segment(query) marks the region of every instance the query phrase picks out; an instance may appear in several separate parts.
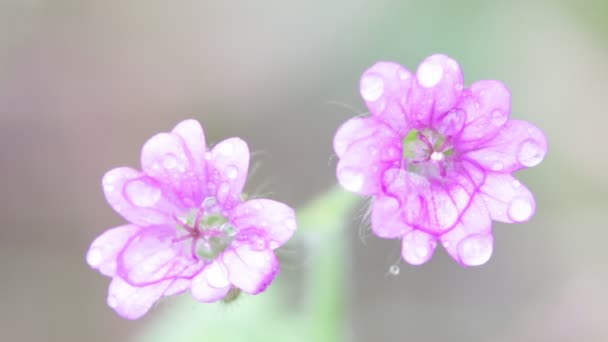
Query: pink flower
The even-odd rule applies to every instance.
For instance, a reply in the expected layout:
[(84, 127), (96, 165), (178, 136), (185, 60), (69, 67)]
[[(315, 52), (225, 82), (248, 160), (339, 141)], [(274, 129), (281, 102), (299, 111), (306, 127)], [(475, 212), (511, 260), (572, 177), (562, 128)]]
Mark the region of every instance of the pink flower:
[(464, 266), (482, 265), (490, 259), (493, 249), (492, 220), (510, 223), (522, 222), (530, 219), (535, 211), (535, 200), (530, 191), (510, 174), (516, 171), (539, 164), (544, 158), (547, 148), (546, 138), (538, 128), (526, 121), (510, 120), (510, 92), (500, 81), (487, 80), (474, 82), (469, 88), (463, 88), (463, 77), (459, 64), (446, 55), (433, 55), (424, 60), (414, 75), (400, 65), (392, 62), (379, 62), (365, 72), (360, 81), (361, 94), (371, 112), (370, 116), (350, 119), (340, 127), (334, 138), (334, 149), (340, 159), (337, 168), (337, 178), (344, 188), (355, 193), (374, 196), (371, 219), (373, 232), (381, 238), (402, 238), (402, 256), (409, 264), (418, 265), (424, 263), (432, 257), (437, 241), (441, 242), (450, 256)]
[(279, 265), (274, 250), (285, 243), (296, 231), (295, 211), (284, 204), (266, 199), (244, 200), (241, 194), (248, 174), (249, 152), (246, 142), (238, 138), (225, 139), (208, 152), (201, 125), (193, 119), (180, 122), (170, 133), (156, 134), (143, 145), (141, 156), (142, 171), (124, 167), (111, 170), (103, 178), (103, 189), (108, 203), (130, 223), (106, 231), (93, 242), (87, 254), (87, 264), (112, 278), (106, 303), (120, 315), (129, 319), (135, 319), (144, 315), (160, 297), (179, 294), (189, 290), (196, 299), (202, 302), (213, 302), (224, 298), (232, 290), (256, 294), (264, 291), (278, 273)]

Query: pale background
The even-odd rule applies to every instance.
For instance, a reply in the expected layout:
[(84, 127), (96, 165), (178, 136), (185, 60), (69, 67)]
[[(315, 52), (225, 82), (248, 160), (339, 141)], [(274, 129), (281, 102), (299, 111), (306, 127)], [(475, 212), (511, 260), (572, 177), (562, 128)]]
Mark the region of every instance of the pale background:
[[(352, 251), (348, 298), (348, 328), (354, 341), (608, 341), (608, 248), (608, 186), (606, 144), (608, 117), (608, 1), (321, 1), (152, 1), (0, 0), (0, 341), (126, 341), (172, 303), (162, 304), (138, 322), (123, 321), (104, 304), (108, 279), (89, 269), (83, 259), (88, 245), (101, 231), (124, 222), (104, 201), (99, 182), (104, 172), (119, 165), (137, 166), (141, 144), (153, 134), (168, 130), (185, 117), (202, 120), (210, 143), (235, 135), (248, 141), (259, 167), (247, 186), (250, 192), (263, 193), (296, 207), (335, 183), (331, 139), (339, 123), (366, 110), (358, 94), (358, 79), (363, 70), (378, 60), (396, 60), (412, 69), (426, 56), (440, 51), (456, 58), (464, 68), (467, 85), (478, 79), (502, 79), (512, 91), (514, 118), (529, 120), (543, 128), (549, 140), (549, 154), (540, 166), (518, 174), (537, 196), (538, 212), (531, 222), (519, 225), (495, 224), (496, 248), (492, 260), (483, 268), (461, 269), (440, 250), (432, 261), (420, 269), (401, 264), (400, 276), (388, 276), (388, 268), (398, 259), (399, 243), (361, 235), (357, 212), (348, 235)], [(295, 266), (283, 272), (299, 272)]]

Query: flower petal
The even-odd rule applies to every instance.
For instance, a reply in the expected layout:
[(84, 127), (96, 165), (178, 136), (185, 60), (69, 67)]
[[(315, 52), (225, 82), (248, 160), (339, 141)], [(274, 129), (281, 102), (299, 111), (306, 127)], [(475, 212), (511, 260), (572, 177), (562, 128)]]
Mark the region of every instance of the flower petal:
[(144, 174), (131, 168), (125, 167), (120, 167), (109, 171), (104, 176), (102, 180), (102, 185), (106, 199), (112, 208), (127, 220), (137, 225), (146, 226), (165, 223), (169, 220), (171, 212), (176, 211), (175, 206), (169, 203), (158, 183)]
[(204, 132), (202, 127), (198, 121), (191, 119), (180, 122), (172, 131), (172, 133), (180, 137), (185, 145), (185, 152), (188, 153), (191, 161), (191, 165), (196, 175), (198, 175), (200, 183), (205, 185), (206, 177), (205, 157), (206, 151), (206, 146)]
[(481, 196), (490, 213), (492, 219), (497, 221), (509, 223), (515, 223), (527, 221), (534, 215), (536, 205), (534, 197), (527, 187), (511, 175), (505, 174), (496, 174), (490, 173), (487, 177), (485, 182), (481, 188)]
[(219, 143), (210, 151), (210, 159), (207, 164), (209, 181), (208, 187), (216, 196), (218, 202), (225, 206), (229, 207), (239, 202), (247, 177), (250, 155), (247, 144), (241, 138), (230, 138)]
[(131, 284), (137, 286), (148, 285), (169, 279), (182, 278), (190, 278), (196, 274), (196, 269), (204, 268), (204, 263), (188, 254), (189, 249), (184, 246), (187, 241), (177, 242), (176, 228), (165, 226), (156, 226), (143, 229), (131, 238), (123, 250), (118, 256), (118, 265), (117, 274)]
[(273, 251), (268, 249), (259, 251), (252, 249), (247, 243), (227, 251), (223, 254), (222, 259), (223, 263), (227, 266), (230, 281), (233, 285), (250, 294), (256, 294), (264, 291), (273, 280), (279, 271), (279, 263)]
[(494, 136), (505, 124), (509, 118), (511, 107), (511, 96), (509, 91), (502, 82), (493, 80), (482, 80), (472, 84), (470, 88), (465, 91), (458, 107), (466, 113), (466, 119), (463, 130), (458, 139), (461, 144), (466, 141), (476, 145)]
[(360, 92), (362, 97), (365, 101), (373, 116), (378, 117), (397, 132), (404, 134), (408, 126), (404, 110), (408, 101), (408, 95), (412, 86), (413, 78), (410, 72), (402, 66), (396, 63), (390, 62), (378, 62), (367, 70), (362, 76), (360, 82)]
[(220, 261), (215, 261), (209, 265), (192, 280), (192, 286), (191, 291), (194, 298), (202, 302), (215, 302), (225, 297), (231, 287), (228, 277), (228, 272), (225, 266)]
[(462, 92), (463, 86), (463, 75), (459, 64), (454, 60), (448, 56), (440, 54), (436, 54), (426, 58), (419, 66), (416, 73), (416, 81), (408, 99), (408, 120), (415, 126), (428, 126), (433, 122), (433, 117), (446, 113), (455, 106)]
[(441, 236), (441, 241), (449, 255), (463, 266), (477, 266), (483, 264), (489, 260), (491, 256), (493, 248), (493, 238), (491, 232), (491, 220), (488, 212), (480, 196), (475, 197), (466, 211), (465, 211), (457, 225), (451, 230)]
[(268, 240), (270, 248), (275, 249), (279, 247), (292, 237), (297, 227), (294, 210), (285, 204), (275, 201), (267, 199), (255, 199), (240, 204), (232, 211), (230, 220), (238, 230), (254, 229), (266, 232), (265, 238)]
[(134, 225), (125, 225), (107, 230), (94, 240), (87, 253), (87, 263), (93, 268), (99, 270), (100, 273), (111, 277), (115, 275), (116, 269), (116, 260), (119, 253), (129, 241), (132, 236), (139, 232), (140, 228)]
[(146, 314), (153, 305), (158, 301), (165, 291), (171, 285), (171, 281), (166, 281), (153, 285), (141, 287), (134, 287), (118, 277), (114, 277), (110, 285), (108, 293), (107, 302), (109, 306), (115, 310), (118, 314), (124, 318), (133, 320), (141, 317)]
[(374, 198), (372, 206), (371, 221), (371, 226), (374, 234), (382, 238), (386, 238), (390, 239), (403, 236), (413, 228), (405, 223), (401, 215), (402, 212), (398, 200), (393, 197), (387, 196), (379, 196)]
[(498, 133), (495, 137), (473, 150), (465, 153), (464, 158), (469, 158), (486, 169), (502, 173), (511, 173), (523, 168), (536, 166), (543, 160), (547, 150), (547, 141), (542, 131), (535, 126), (525, 121), (514, 120), (510, 120)]
[(402, 242), (402, 256), (405, 261), (412, 265), (420, 265), (430, 260), (434, 252), (436, 245), (435, 238), (429, 234), (419, 230), (412, 230), (403, 237)]
[[(196, 164), (195, 160), (192, 158), (193, 152), (189, 150), (185, 142), (179, 135), (170, 133), (158, 133), (147, 141), (142, 148), (141, 157), (142, 170), (148, 175), (158, 181), (162, 186), (162, 188), (173, 194), (173, 201), (181, 204), (182, 207), (191, 208), (200, 205), (206, 194), (205, 189), (205, 180), (206, 176), (200, 164)], [(185, 127), (177, 126), (178, 132), (184, 133)], [(200, 151), (195, 151), (195, 153), (200, 153)]]

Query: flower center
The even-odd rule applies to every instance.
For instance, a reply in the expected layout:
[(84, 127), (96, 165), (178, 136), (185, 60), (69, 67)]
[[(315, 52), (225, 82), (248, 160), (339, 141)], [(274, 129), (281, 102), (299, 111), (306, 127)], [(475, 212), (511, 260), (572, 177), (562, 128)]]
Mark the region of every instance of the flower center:
[(427, 128), (421, 130), (415, 129), (411, 129), (403, 139), (402, 144), (403, 157), (408, 171), (424, 176), (437, 178), (445, 176), (447, 165), (451, 162), (451, 158), (454, 153), (454, 148), (451, 141), (436, 131)]
[(177, 237), (174, 242), (184, 242), (189, 244), (191, 254), (194, 259), (200, 259), (213, 260), (225, 250), (231, 243), (237, 233), (236, 229), (222, 213), (215, 197), (208, 197), (203, 202), (202, 206), (189, 212), (184, 219), (176, 218), (178, 225), (178, 229), (184, 233), (181, 236)]

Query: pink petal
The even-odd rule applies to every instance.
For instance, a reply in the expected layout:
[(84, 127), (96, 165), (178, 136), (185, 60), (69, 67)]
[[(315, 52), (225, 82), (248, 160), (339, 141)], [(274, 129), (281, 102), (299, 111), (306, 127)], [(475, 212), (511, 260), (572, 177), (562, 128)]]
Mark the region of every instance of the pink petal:
[(114, 277), (110, 285), (108, 293), (107, 304), (117, 312), (122, 317), (133, 320), (141, 317), (146, 314), (153, 305), (158, 301), (165, 291), (171, 285), (171, 281), (166, 281), (153, 285), (141, 287), (134, 287), (118, 277)]
[(535, 126), (525, 121), (513, 120), (509, 120), (494, 138), (473, 150), (465, 153), (464, 157), (473, 160), (481, 166), (489, 170), (502, 173), (511, 173), (523, 168), (536, 166), (543, 160), (547, 150), (547, 141), (542, 131)]
[(379, 196), (373, 199), (371, 218), (371, 224), (373, 232), (379, 237), (391, 239), (403, 236), (413, 228), (405, 223), (401, 215), (402, 212), (398, 200), (389, 196)]
[(488, 80), (474, 82), (469, 89), (467, 89), (457, 107), (466, 113), (466, 121), (461, 134), (458, 139), (461, 144), (466, 141), (473, 145), (478, 145), (478, 143), (494, 136), (505, 124), (509, 118), (511, 107), (511, 96), (509, 91), (500, 81)]
[(519, 181), (512, 176), (507, 174), (496, 174), (490, 173), (487, 177), (485, 182), (481, 188), (481, 196), (490, 213), (492, 219), (500, 222), (513, 223), (523, 222), (529, 220), (534, 214), (536, 205), (533, 194)]
[(100, 273), (111, 277), (115, 275), (116, 269), (116, 261), (118, 253), (122, 250), (132, 236), (139, 232), (140, 228), (134, 225), (125, 225), (107, 230), (94, 240), (87, 253), (87, 263), (93, 268), (99, 270)]
[(230, 289), (231, 285), (228, 276), (228, 272), (225, 266), (220, 261), (215, 261), (209, 265), (192, 280), (192, 287), (191, 289), (193, 297), (199, 301), (204, 302), (214, 302), (224, 298)]
[(191, 288), (191, 279), (187, 279), (180, 278), (173, 280), (173, 281), (163, 294), (163, 296), (169, 296), (178, 295), (185, 292), (186, 291)]
[(169, 279), (181, 277), (187, 278), (193, 276), (196, 272), (189, 267), (201, 269), (204, 265), (197, 259), (193, 258), (185, 241), (177, 242), (176, 228), (165, 226), (155, 226), (143, 229), (128, 242), (124, 249), (118, 256), (118, 274), (124, 279), (133, 285), (141, 286), (148, 285)]
[(429, 126), (433, 120), (433, 117), (446, 113), (455, 106), (462, 92), (463, 86), (463, 75), (460, 66), (456, 61), (445, 55), (437, 54), (426, 58), (419, 66), (416, 73), (415, 83), (410, 94), (408, 107), (409, 111), (408, 119), (415, 126)]
[(228, 270), (229, 280), (233, 285), (250, 294), (256, 294), (264, 291), (273, 280), (279, 271), (279, 264), (277, 258), (272, 250), (262, 250), (260, 251), (252, 249), (250, 245), (245, 244), (236, 248), (228, 250), (223, 254), (222, 259)]
[[(163, 188), (173, 195), (173, 201), (180, 203), (182, 207), (189, 208), (200, 205), (206, 194), (205, 187), (205, 180), (206, 176), (204, 172), (198, 155), (197, 160), (193, 159), (193, 153), (200, 153), (200, 150), (196, 151), (190, 151), (185, 142), (179, 135), (170, 133), (159, 133), (151, 138), (144, 144), (141, 154), (141, 161), (142, 169), (145, 173), (159, 182)], [(179, 133), (185, 133), (186, 128), (178, 125), (177, 129)]]
[(174, 206), (168, 202), (157, 182), (138, 171), (131, 168), (122, 167), (111, 170), (104, 175), (102, 182), (103, 189), (107, 200), (114, 210), (120, 214), (127, 220), (137, 225), (146, 226), (165, 223), (170, 219), (170, 213), (176, 211)]
[(230, 138), (219, 143), (212, 149), (208, 165), (209, 187), (212, 192), (216, 194), (217, 201), (225, 206), (231, 206), (239, 202), (247, 177), (250, 156), (247, 144), (239, 138)]
[(441, 240), (448, 254), (463, 266), (477, 266), (485, 263), (491, 258), (493, 247), (493, 238), (491, 232), (491, 220), (488, 212), (480, 196), (476, 196), (469, 207), (465, 212), (457, 225), (451, 230), (441, 236)]
[(292, 237), (297, 227), (294, 210), (285, 204), (275, 201), (267, 199), (255, 199), (240, 204), (231, 212), (231, 221), (238, 230), (252, 229), (261, 230), (267, 233), (265, 237), (268, 240), (270, 248), (275, 249), (279, 247)]
[(191, 119), (180, 122), (173, 130), (172, 133), (180, 137), (186, 146), (185, 150), (189, 155), (191, 161), (191, 165), (194, 171), (199, 177), (201, 184), (205, 184), (206, 178), (206, 166), (205, 155), (207, 151), (203, 129), (198, 121)]
[(364, 195), (369, 195), (377, 193), (381, 190), (381, 180), (383, 172), (390, 166), (398, 164), (401, 158), (401, 144), (398, 137), (390, 128), (372, 119), (367, 121), (371, 133), (369, 137), (357, 140), (350, 144), (338, 163), (336, 174), (339, 182), (343, 187), (349, 191)]
[(412, 230), (403, 237), (402, 242), (402, 256), (405, 261), (412, 265), (420, 265), (430, 260), (434, 252), (436, 245), (435, 238), (429, 234), (419, 230)]
[(412, 86), (413, 78), (410, 72), (399, 64), (388, 62), (379, 62), (374, 65), (364, 72), (360, 81), (360, 92), (362, 97), (365, 101), (373, 116), (377, 117), (393, 128), (396, 132), (405, 133), (408, 127), (404, 110), (408, 104), (408, 95)]

